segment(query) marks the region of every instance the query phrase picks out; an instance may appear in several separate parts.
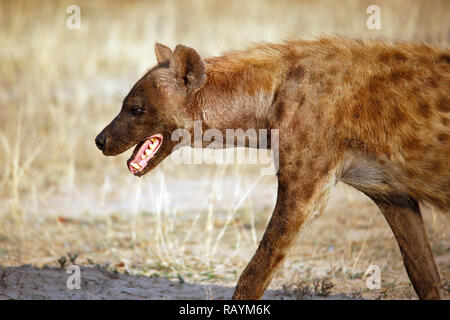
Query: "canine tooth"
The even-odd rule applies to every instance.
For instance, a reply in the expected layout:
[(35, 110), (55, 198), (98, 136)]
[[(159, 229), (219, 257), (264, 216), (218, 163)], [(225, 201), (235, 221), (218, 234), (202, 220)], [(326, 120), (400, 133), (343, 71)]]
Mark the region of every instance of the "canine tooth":
[(140, 165), (136, 163), (132, 162), (131, 165), (133, 167), (136, 169), (141, 169)]
[(141, 159), (145, 159), (146, 157), (146, 155), (144, 154), (142, 154)]
[(145, 151), (145, 155), (148, 156), (152, 153), (150, 149), (146, 149)]
[(144, 167), (146, 163), (144, 160), (141, 160), (139, 164), (141, 167)]

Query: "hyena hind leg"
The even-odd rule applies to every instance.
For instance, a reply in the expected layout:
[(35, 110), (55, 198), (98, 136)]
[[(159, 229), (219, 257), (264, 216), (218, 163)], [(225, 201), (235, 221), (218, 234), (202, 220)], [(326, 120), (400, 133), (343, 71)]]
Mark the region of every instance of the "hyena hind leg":
[(417, 294), (420, 299), (440, 299), (440, 278), (424, 226), (419, 206), (417, 201), (410, 197), (402, 195), (391, 197), (375, 197), (369, 195), (381, 210), (394, 234), (401, 252), (406, 270)]

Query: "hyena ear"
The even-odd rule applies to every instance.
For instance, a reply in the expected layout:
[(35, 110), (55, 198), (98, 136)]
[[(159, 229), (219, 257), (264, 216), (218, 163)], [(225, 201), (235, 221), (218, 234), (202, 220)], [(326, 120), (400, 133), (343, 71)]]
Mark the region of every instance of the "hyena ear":
[(155, 43), (155, 52), (158, 64), (160, 65), (165, 64), (169, 64), (172, 57), (172, 52), (170, 48), (164, 45), (159, 43)]
[(174, 51), (172, 59), (170, 63), (171, 68), (175, 71), (177, 79), (186, 86), (188, 94), (189, 93), (200, 87), (204, 82), (206, 78), (206, 69), (205, 64), (203, 60), (197, 52), (193, 49), (189, 47), (182, 45), (177, 45)]

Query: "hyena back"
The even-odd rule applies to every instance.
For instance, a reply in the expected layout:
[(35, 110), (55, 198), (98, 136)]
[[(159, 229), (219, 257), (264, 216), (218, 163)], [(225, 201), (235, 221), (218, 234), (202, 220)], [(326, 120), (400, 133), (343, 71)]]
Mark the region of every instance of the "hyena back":
[[(192, 132), (194, 121), (201, 120), (204, 129), (279, 129), (278, 191), (275, 209), (257, 251), (239, 279), (233, 299), (256, 299), (262, 296), (274, 273), (284, 259), (298, 232), (306, 220), (321, 213), (335, 184), (341, 181), (363, 192), (377, 204), (390, 226), (398, 242), (408, 274), (419, 297), (423, 299), (439, 299), (440, 280), (421, 217), (419, 202), (425, 202), (445, 211), (450, 210), (450, 98), (450, 50), (418, 43), (352, 40), (341, 38), (327, 38), (314, 41), (292, 41), (281, 44), (263, 44), (244, 51), (234, 51), (221, 56), (203, 60), (195, 50), (181, 45), (172, 52), (168, 47), (158, 44), (154, 47), (159, 64), (140, 79), (125, 99), (120, 113), (97, 137), (96, 142), (106, 155), (115, 155), (138, 143), (128, 163), (130, 171), (137, 176), (143, 175), (169, 155), (174, 145), (170, 140), (170, 132), (176, 128), (184, 128)], [(148, 161), (139, 162), (145, 148), (153, 146), (153, 138), (156, 146)]]

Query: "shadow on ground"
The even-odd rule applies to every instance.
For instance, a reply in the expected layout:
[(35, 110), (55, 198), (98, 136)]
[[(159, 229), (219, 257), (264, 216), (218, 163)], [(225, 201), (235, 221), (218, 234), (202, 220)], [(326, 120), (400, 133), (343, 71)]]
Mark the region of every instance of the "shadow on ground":
[[(216, 284), (197, 284), (183, 283), (162, 278), (153, 278), (142, 276), (135, 276), (111, 272), (101, 267), (80, 267), (81, 289), (67, 289), (68, 278), (74, 273), (68, 273), (66, 269), (50, 267), (38, 268), (28, 265), (4, 268), (0, 267), (0, 300), (13, 299), (72, 299), (76, 300), (95, 299), (185, 299), (193, 300), (198, 299), (230, 299), (235, 288)], [(284, 290), (267, 290), (263, 299), (290, 300), (294, 299)], [(325, 298), (314, 296), (308, 298), (312, 299), (352, 299), (344, 295), (332, 295)]]

